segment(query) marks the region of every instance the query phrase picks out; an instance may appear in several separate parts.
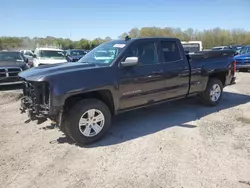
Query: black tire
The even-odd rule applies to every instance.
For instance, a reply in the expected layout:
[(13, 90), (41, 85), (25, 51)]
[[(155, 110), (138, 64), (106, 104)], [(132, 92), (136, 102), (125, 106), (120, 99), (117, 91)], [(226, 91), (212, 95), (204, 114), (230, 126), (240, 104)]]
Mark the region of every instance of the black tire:
[[(216, 106), (220, 101), (222, 97), (223, 91), (223, 86), (222, 82), (218, 79), (214, 78), (210, 78), (205, 91), (199, 95), (200, 98), (203, 103), (208, 106)], [(212, 100), (211, 95), (210, 97), (210, 92), (214, 85), (218, 85), (220, 87), (220, 91), (221, 91), (220, 95), (216, 101)]]
[[(72, 140), (81, 145), (91, 144), (92, 143), (102, 138), (104, 135), (109, 129), (111, 125), (111, 113), (109, 109), (106, 104), (99, 100), (95, 99), (85, 99), (78, 102), (71, 108), (67, 116), (67, 120), (65, 123), (65, 132), (66, 136), (71, 138)], [(79, 127), (79, 121), (83, 114), (90, 110), (90, 109), (94, 109), (98, 110), (103, 114), (104, 118), (104, 124), (100, 132), (94, 136), (90, 137), (88, 137), (82, 134)]]

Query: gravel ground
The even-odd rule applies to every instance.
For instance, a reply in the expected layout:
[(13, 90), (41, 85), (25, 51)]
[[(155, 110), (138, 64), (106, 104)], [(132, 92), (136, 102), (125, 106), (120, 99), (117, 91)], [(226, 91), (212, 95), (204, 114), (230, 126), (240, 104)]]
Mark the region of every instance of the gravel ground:
[(117, 188), (121, 187), (178, 188), (212, 188), (216, 187), (223, 188), (250, 188), (250, 73), (237, 73), (237, 84), (226, 88), (223, 99), (218, 107), (205, 107), (198, 103), (196, 99), (191, 99), (173, 102), (120, 115), (114, 120), (114, 124), (111, 130), (104, 139), (87, 147), (80, 147), (68, 142), (64, 135), (56, 129), (51, 129), (49, 121), (39, 125), (34, 122), (25, 123), (28, 116), (19, 114), (19, 95), (12, 92), (1, 92), (0, 97), (1, 118), (0, 123), (0, 187), (6, 188), (55, 187), (62, 188), (69, 187), (104, 188), (113, 187)]

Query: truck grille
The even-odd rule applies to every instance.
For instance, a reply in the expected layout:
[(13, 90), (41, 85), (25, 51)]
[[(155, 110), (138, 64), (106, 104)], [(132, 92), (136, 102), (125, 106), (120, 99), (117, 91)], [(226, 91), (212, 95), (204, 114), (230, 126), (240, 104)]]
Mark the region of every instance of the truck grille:
[(248, 63), (246, 64), (250, 63), (250, 59), (245, 59), (247, 60), (236, 60), (236, 63), (239, 64), (243, 64)]
[(30, 98), (34, 104), (36, 102), (36, 98), (35, 89), (34, 85), (30, 82), (24, 82), (24, 95)]
[(8, 67), (6, 68), (0, 68), (0, 78), (12, 77), (16, 77), (18, 76), (18, 72), (19, 73), (23, 70), (20, 68), (16, 68)]
[(32, 100), (33, 104), (42, 104), (46, 105), (49, 104), (49, 88), (47, 83), (41, 82), (29, 82), (25, 81), (23, 91), (24, 95)]

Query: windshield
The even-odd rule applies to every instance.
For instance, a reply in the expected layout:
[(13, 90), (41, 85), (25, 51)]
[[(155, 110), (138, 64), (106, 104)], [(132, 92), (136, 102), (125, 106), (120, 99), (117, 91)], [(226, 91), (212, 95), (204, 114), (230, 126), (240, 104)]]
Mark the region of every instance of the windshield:
[(80, 59), (78, 62), (85, 63), (93, 63), (103, 65), (108, 65), (112, 63), (112, 62), (118, 55), (126, 45), (126, 41), (120, 40), (114, 40), (116, 41), (112, 41), (104, 43), (98, 46), (92, 50)]
[(59, 50), (58, 51), (54, 50), (41, 50), (40, 53), (39, 52), (41, 58), (49, 58), (60, 59), (64, 59), (65, 57), (64, 52)]
[(72, 56), (84, 55), (87, 53), (83, 50), (72, 50), (71, 53)]
[(197, 43), (190, 44), (192, 43), (188, 44), (182, 44), (184, 49), (184, 51), (193, 52), (199, 52), (200, 50), (200, 45)]
[(23, 61), (23, 60), (20, 53), (18, 52), (0, 52), (0, 61)]
[(246, 46), (248, 47), (242, 47), (240, 51), (240, 54), (245, 54), (250, 53), (250, 46)]

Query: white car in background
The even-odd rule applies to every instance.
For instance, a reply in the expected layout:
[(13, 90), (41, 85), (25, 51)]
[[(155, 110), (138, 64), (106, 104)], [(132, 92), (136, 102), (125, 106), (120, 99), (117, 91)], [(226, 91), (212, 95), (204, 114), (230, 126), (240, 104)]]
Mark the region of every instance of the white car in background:
[(40, 66), (41, 65), (45, 65), (61, 63), (66, 63), (67, 61), (64, 51), (65, 50), (54, 48), (36, 48), (34, 52), (33, 66), (36, 67)]
[(181, 41), (182, 45), (184, 49), (184, 51), (189, 52), (189, 54), (193, 54), (197, 52), (203, 51), (203, 45), (202, 41)]

